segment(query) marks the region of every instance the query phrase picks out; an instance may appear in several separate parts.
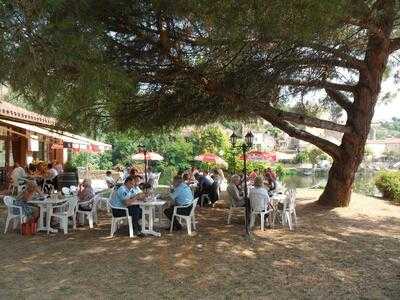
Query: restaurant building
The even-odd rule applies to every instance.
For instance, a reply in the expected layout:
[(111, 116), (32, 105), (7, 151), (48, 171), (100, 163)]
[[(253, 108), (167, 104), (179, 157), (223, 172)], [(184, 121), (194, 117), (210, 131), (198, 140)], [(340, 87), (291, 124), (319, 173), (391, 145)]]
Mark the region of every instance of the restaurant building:
[(25, 109), (0, 99), (0, 188), (7, 186), (9, 182), (9, 177), (15, 163), (18, 162), (21, 166), (26, 167), (31, 163), (35, 161), (53, 162), (55, 160), (61, 163), (65, 163), (68, 159), (70, 153), (84, 151), (98, 153), (112, 149), (111, 145), (100, 142), (81, 136), (57, 129), (57, 120), (53, 118), (44, 116)]

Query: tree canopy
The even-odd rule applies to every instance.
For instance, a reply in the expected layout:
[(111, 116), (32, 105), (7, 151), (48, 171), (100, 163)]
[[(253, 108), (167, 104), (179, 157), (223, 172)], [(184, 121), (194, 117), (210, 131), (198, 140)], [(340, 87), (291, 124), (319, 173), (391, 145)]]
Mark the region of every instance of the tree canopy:
[[(136, 128), (150, 130), (222, 120), (261, 117), (292, 136), (314, 144), (332, 157), (334, 161), (327, 187), (320, 203), (347, 206), (355, 173), (362, 158), (365, 144), (384, 73), (389, 59), (400, 47), (398, 0), (351, 0), (185, 1), (114, 1), (110, 0), (52, 1), (2, 1), (0, 25), (1, 80), (7, 83), (42, 109), (50, 111), (62, 120), (80, 130), (101, 126), (105, 128)], [(305, 126), (339, 132), (344, 136), (340, 145), (306, 130)], [(336, 118), (323, 118), (316, 113), (323, 107), (329, 108)], [(341, 185), (340, 195), (334, 185)]]

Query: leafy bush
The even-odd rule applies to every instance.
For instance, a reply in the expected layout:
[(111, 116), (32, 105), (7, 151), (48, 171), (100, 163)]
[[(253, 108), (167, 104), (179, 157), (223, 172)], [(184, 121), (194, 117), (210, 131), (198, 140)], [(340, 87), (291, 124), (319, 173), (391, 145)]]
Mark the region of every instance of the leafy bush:
[(294, 159), (294, 162), (297, 163), (306, 163), (310, 161), (310, 154), (308, 150), (303, 150), (299, 152)]
[(400, 203), (400, 171), (381, 171), (383, 172), (379, 172), (375, 180), (375, 184), (378, 189), (383, 195), (383, 197), (398, 203)]
[(282, 178), (288, 175), (290, 175), (290, 170), (283, 165), (278, 163), (272, 167), (272, 168), (279, 178)]
[(161, 172), (161, 176), (159, 182), (160, 184), (165, 185), (170, 185), (174, 176), (177, 174), (177, 169), (173, 166), (165, 166), (158, 170)]

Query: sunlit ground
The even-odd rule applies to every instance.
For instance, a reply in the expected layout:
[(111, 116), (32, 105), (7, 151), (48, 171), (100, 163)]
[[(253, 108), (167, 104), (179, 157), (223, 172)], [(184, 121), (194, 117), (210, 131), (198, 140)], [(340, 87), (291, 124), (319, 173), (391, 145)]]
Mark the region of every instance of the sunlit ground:
[[(239, 214), (234, 217), (230, 226), (226, 224), (227, 211), (222, 208), (202, 208), (197, 211), (199, 224), (197, 234), (191, 237), (182, 232), (170, 234), (162, 229), (162, 238), (150, 237), (139, 239), (130, 239), (126, 229), (122, 228), (114, 238), (109, 238), (110, 219), (104, 212), (100, 216), (99, 224), (92, 230), (85, 226), (65, 236), (61, 234), (51, 235), (39, 234), (33, 237), (27, 237), (12, 233), (0, 236), (0, 299), (19, 298), (45, 299), (50, 298), (108, 298), (112, 297), (183, 298), (218, 298), (231, 297), (252, 298), (257, 297), (282, 299), (289, 298), (349, 298), (400, 299), (400, 207), (381, 200), (354, 194), (350, 208), (323, 210), (313, 203), (320, 191), (300, 190), (298, 194), (297, 212), (300, 224), (293, 233), (281, 228), (269, 229), (263, 232), (255, 229), (253, 239), (249, 241), (243, 234), (243, 218)], [(0, 227), (3, 231), (5, 211), (2, 206)]]

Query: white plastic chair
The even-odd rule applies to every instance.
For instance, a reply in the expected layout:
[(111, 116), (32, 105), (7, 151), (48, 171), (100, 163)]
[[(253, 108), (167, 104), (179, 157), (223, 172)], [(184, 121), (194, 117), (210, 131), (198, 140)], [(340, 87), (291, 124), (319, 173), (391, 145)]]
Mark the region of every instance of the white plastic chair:
[[(273, 226), (275, 226), (276, 219), (280, 219), (283, 226), (287, 224), (290, 230), (293, 230), (293, 221), (296, 226), (297, 224), (297, 217), (295, 209), (296, 192), (295, 189), (290, 189), (286, 191), (286, 198), (284, 202), (283, 203), (283, 208), (280, 210), (276, 208), (273, 214), (274, 215), (273, 220)], [(293, 215), (293, 219), (292, 218)]]
[(290, 230), (293, 230), (293, 222), (297, 227), (297, 217), (295, 207), (296, 203), (296, 190), (292, 189), (289, 189), (287, 193), (287, 201), (285, 201), (283, 209), (283, 216), (282, 221), (283, 225), (287, 223)]
[(22, 211), (22, 207), (14, 205), (14, 198), (10, 196), (5, 196), (3, 200), (7, 208), (7, 218), (6, 218), (4, 234), (6, 234), (10, 221), (13, 221), (13, 228), (14, 230), (17, 226), (17, 221), (21, 224), (23, 223), (25, 216)]
[(125, 211), (125, 216), (121, 217), (114, 217), (112, 213), (111, 225), (111, 229), (110, 236), (112, 237), (115, 235), (114, 234), (118, 228), (118, 225), (124, 221), (125, 220), (127, 220), (129, 229), (129, 234), (131, 239), (132, 238), (134, 237), (133, 232), (132, 218), (129, 214), (128, 208), (114, 207), (109, 201), (109, 207), (112, 209), (121, 210)]
[(63, 187), (62, 190), (61, 190), (64, 195), (71, 195), (71, 191), (70, 188), (66, 187)]
[[(111, 201), (114, 191), (114, 190), (113, 188), (105, 190), (102, 192), (101, 192), (98, 194), (100, 199), (99, 200), (98, 204), (98, 208), (103, 208), (103, 206), (106, 210), (107, 208), (107, 212), (110, 212), (110, 208), (109, 203)], [(109, 193), (107, 197), (106, 191), (107, 192)]]
[[(78, 202), (77, 211), (77, 216), (80, 224), (85, 224), (85, 216), (87, 217), (89, 224), (89, 228), (93, 229), (94, 225), (92, 224), (97, 223), (97, 209), (99, 202), (101, 198), (100, 195), (96, 195), (94, 198), (88, 201), (84, 202)], [(92, 209), (89, 211), (80, 209), (80, 205), (90, 204), (88, 203), (92, 203)]]
[(153, 187), (152, 185), (153, 190), (157, 189), (159, 185), (159, 181), (161, 173), (156, 173), (153, 181)]
[(268, 207), (253, 207), (253, 202), (250, 214), (250, 227), (251, 229), (254, 225), (256, 216), (259, 215), (260, 215), (260, 222), (261, 230), (264, 230), (265, 216), (270, 214), (274, 211), (273, 210), (268, 204)]
[(69, 187), (71, 194), (76, 195), (77, 193), (78, 188), (76, 186), (72, 185)]
[(68, 220), (70, 216), (72, 219), (73, 225), (73, 229), (76, 229), (76, 215), (78, 199), (75, 197), (69, 197), (71, 198), (66, 198), (66, 202), (60, 205), (54, 206), (53, 205), (51, 213), (49, 218), (53, 217), (60, 220), (60, 225), (64, 232), (64, 234), (68, 234)]
[(195, 198), (192, 204), (192, 208), (190, 213), (188, 216), (184, 215), (181, 215), (177, 213), (177, 209), (182, 208), (190, 207), (190, 205), (184, 206), (175, 206), (174, 209), (171, 221), (170, 232), (173, 230), (174, 218), (183, 219), (186, 221), (186, 225), (188, 233), (190, 236), (192, 233), (192, 226), (193, 224), (193, 229), (196, 230), (195, 211), (197, 205), (198, 199), (199, 198)]
[(227, 223), (229, 225), (231, 221), (232, 214), (236, 211), (245, 211), (245, 207), (243, 206), (236, 206), (233, 204), (231, 199), (229, 195), (228, 194), (229, 200), (230, 207), (229, 207)]

